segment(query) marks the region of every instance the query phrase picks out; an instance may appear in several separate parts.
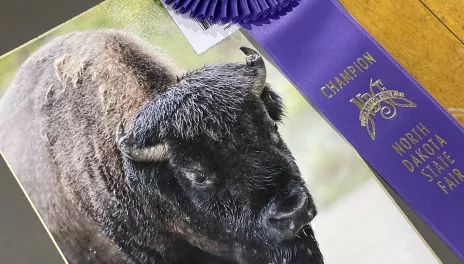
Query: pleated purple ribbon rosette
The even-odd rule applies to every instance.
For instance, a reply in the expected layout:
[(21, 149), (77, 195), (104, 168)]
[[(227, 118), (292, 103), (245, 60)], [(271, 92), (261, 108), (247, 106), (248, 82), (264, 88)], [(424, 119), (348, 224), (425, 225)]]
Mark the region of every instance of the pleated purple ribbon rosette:
[(195, 18), (199, 20), (208, 20), (213, 23), (219, 22), (224, 23), (247, 23), (269, 18), (287, 10), (290, 7), (296, 4), (299, 0), (162, 0), (168, 5), (172, 5), (172, 8), (182, 14), (189, 13), (190, 18)]

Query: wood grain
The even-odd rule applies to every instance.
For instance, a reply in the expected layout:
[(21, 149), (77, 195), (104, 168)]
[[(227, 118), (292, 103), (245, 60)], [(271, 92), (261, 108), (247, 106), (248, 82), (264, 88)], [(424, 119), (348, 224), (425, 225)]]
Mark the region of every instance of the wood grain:
[(464, 1), (460, 0), (420, 0), (447, 28), (464, 44)]
[[(444, 17), (451, 28), (461, 35), (464, 29), (458, 30), (459, 25), (462, 21), (461, 14), (457, 14), (457, 10), (463, 10), (462, 0), (429, 0), (424, 3), (418, 0), (364, 0), (360, 1), (346, 0), (340, 0), (341, 3), (364, 28), (405, 68), (427, 89), (429, 93), (441, 103), (446, 109), (456, 109), (451, 112), (462, 125), (464, 125), (464, 44), (438, 17)], [(431, 9), (441, 15), (437, 16)], [(451, 2), (455, 4), (446, 4)]]

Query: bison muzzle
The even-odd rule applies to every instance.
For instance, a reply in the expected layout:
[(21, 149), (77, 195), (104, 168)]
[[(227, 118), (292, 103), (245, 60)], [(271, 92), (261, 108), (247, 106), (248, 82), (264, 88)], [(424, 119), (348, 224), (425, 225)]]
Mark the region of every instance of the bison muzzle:
[(305, 185), (292, 155), (279, 134), (278, 127), (284, 116), (283, 101), (266, 82), (266, 68), (262, 56), (252, 49), (240, 47), (246, 58), (244, 62), (216, 64), (185, 72), (160, 51), (128, 33), (110, 29), (70, 33), (54, 39), (32, 54), (19, 70), (0, 106), (0, 147), (66, 257), (70, 263), (131, 263), (278, 264), (305, 264), (324, 263), (310, 223), (317, 213), (313, 200)]

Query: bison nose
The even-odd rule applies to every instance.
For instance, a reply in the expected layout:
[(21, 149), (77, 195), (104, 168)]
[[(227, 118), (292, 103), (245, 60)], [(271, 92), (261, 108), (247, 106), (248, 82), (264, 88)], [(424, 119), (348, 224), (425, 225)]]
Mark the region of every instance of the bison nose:
[(308, 196), (304, 191), (299, 193), (293, 194), (283, 200), (279, 205), (275, 211), (275, 213), (270, 216), (270, 223), (276, 228), (281, 230), (285, 232), (289, 232), (294, 234), (298, 232), (301, 228), (309, 223), (313, 218), (313, 213), (308, 206), (309, 200)]

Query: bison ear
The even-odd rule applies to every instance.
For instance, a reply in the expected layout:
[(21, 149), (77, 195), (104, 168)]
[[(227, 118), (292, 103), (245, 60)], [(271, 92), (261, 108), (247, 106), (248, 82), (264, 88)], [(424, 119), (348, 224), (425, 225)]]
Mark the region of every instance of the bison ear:
[(140, 148), (136, 145), (135, 141), (130, 137), (130, 134), (126, 134), (122, 125), (122, 123), (120, 123), (117, 128), (116, 133), (116, 141), (117, 147), (122, 154), (128, 158), (135, 161), (142, 162), (160, 162), (164, 161), (168, 159), (168, 143), (160, 143), (153, 146), (146, 147)]

